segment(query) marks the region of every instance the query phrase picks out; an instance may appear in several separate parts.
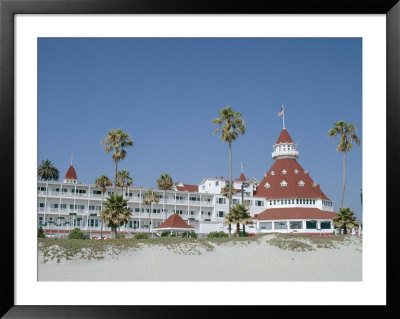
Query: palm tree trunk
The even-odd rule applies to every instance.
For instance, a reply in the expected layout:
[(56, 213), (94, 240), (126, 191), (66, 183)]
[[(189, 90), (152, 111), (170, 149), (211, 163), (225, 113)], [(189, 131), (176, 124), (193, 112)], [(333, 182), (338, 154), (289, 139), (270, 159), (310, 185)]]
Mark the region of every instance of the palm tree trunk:
[(168, 218), (167, 217), (166, 208), (165, 210), (166, 204), (166, 189), (164, 189), (164, 208), (163, 206), (164, 214), (164, 219)]
[(230, 171), (229, 188), (229, 199), (228, 203), (229, 207), (228, 206), (229, 212), (229, 213), (231, 212), (231, 208), (232, 194), (232, 155), (231, 142), (229, 142), (229, 161)]
[(240, 224), (241, 223), (237, 222), (236, 229), (236, 236), (239, 237), (240, 237)]
[(119, 161), (115, 160), (115, 172), (114, 179), (114, 183), (115, 193), (117, 189), (116, 183), (117, 181), (117, 170), (118, 162)]
[(229, 223), (228, 227), (229, 233), (229, 237), (231, 237), (231, 224)]
[(343, 152), (343, 177), (342, 190), (341, 207), (342, 209), (343, 207), (344, 198), (345, 188), (346, 172), (346, 152)]
[[(103, 229), (103, 218), (101, 218), (101, 234), (100, 239), (102, 239)], [(101, 207), (101, 212), (102, 210), (102, 206), (104, 198), (104, 191), (102, 194)]]

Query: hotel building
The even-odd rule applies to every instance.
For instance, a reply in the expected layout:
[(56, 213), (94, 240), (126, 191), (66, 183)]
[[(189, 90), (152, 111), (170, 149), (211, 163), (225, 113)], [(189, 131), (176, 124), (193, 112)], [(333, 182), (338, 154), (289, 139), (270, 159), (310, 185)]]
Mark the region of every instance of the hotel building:
[[(233, 181), (233, 187), (237, 192), (232, 198), (232, 204), (244, 202), (248, 205), (254, 224), (245, 226), (248, 233), (280, 232), (332, 233), (333, 227), (332, 218), (337, 217), (333, 210), (333, 203), (322, 191), (319, 185), (312, 180), (309, 173), (303, 169), (297, 161), (299, 154), (297, 147), (286, 130), (283, 129), (273, 147), (272, 157), (275, 161), (260, 183), (256, 178), (246, 178), (243, 173)], [(127, 236), (132, 235), (137, 232), (148, 232), (159, 226), (169, 217), (174, 214), (179, 214), (187, 224), (191, 226), (197, 234), (206, 234), (212, 231), (228, 231), (224, 216), (228, 211), (228, 199), (221, 194), (221, 190), (230, 180), (222, 177), (207, 177), (198, 185), (190, 185), (179, 182), (174, 184), (174, 189), (166, 192), (165, 198), (163, 190), (155, 190), (160, 201), (150, 207), (143, 204), (143, 198), (146, 188), (132, 186), (124, 189), (124, 195), (132, 212), (129, 223), (121, 227), (119, 232)], [(54, 181), (38, 181), (38, 215), (37, 226), (43, 228), (47, 234), (62, 235), (77, 227), (88, 233), (92, 237), (99, 237), (101, 229), (100, 212), (102, 208), (102, 196), (101, 189), (92, 184), (85, 184), (78, 182), (77, 174), (72, 164), (68, 169), (62, 182)], [(104, 197), (114, 192), (122, 193), (121, 188), (108, 187)], [(103, 225), (103, 236), (110, 237), (110, 228)], [(232, 224), (232, 232), (236, 229)]]

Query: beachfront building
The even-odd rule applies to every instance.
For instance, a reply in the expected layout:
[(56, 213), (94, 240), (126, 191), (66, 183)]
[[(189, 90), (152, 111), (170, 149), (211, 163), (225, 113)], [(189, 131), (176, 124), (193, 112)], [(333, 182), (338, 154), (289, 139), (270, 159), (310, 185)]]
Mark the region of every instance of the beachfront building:
[[(236, 193), (232, 198), (232, 204), (241, 203), (247, 204), (254, 223), (246, 226), (246, 231), (250, 233), (279, 232), (332, 233), (333, 227), (332, 218), (337, 217), (333, 210), (333, 203), (322, 191), (319, 185), (312, 180), (309, 173), (303, 169), (297, 161), (299, 155), (298, 148), (284, 128), (275, 143), (272, 155), (274, 162), (260, 183), (256, 178), (246, 178), (243, 172), (233, 183)], [(160, 202), (149, 205), (143, 205), (144, 194), (148, 189), (136, 186), (130, 186), (124, 190), (108, 186), (104, 198), (116, 191), (127, 199), (132, 212), (129, 222), (119, 230), (122, 234), (130, 236), (137, 232), (152, 232), (159, 228), (170, 217), (177, 213), (196, 233), (205, 234), (214, 231), (228, 231), (225, 222), (225, 215), (228, 211), (228, 198), (220, 193), (230, 180), (222, 177), (207, 177), (198, 186), (178, 182), (174, 184), (173, 190), (167, 191), (164, 198), (164, 190), (155, 190)], [(58, 235), (68, 233), (71, 229), (78, 227), (95, 237), (99, 237), (101, 230), (100, 212), (102, 208), (103, 196), (100, 188), (92, 184), (79, 183), (76, 171), (71, 163), (62, 181), (38, 181), (38, 227), (42, 226), (48, 234)], [(104, 225), (103, 236), (110, 236), (110, 228)], [(233, 232), (236, 226), (232, 225)]]
[(313, 181), (308, 171), (304, 170), (298, 162), (299, 152), (296, 145), (285, 128), (281, 132), (276, 142), (273, 146), (274, 150), (272, 156), (274, 162), (270, 169), (264, 174), (264, 177), (255, 193), (256, 197), (266, 198), (266, 208), (262, 213), (253, 215), (253, 219), (256, 233), (275, 232), (332, 233), (333, 229), (332, 219), (338, 216), (333, 211), (333, 202), (324, 194), (319, 185)]

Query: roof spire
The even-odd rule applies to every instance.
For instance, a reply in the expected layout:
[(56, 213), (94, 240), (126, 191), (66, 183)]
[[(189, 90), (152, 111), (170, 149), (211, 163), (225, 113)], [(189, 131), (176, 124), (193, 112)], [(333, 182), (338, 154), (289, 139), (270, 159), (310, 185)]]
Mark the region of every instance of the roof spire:
[(71, 164), (70, 164), (72, 167), (73, 159), (73, 153), (71, 153)]
[(240, 162), (241, 166), (241, 171), (243, 174), (243, 164), (244, 163)]
[(283, 128), (285, 131), (285, 124), (284, 109), (284, 105), (283, 102), (280, 110), (277, 115), (279, 116), (283, 116)]

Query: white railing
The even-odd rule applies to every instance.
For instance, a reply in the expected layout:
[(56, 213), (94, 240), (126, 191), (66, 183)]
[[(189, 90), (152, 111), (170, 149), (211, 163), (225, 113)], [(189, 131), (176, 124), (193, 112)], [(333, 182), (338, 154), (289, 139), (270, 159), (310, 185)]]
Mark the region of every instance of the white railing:
[(299, 156), (299, 151), (295, 150), (277, 150), (273, 152), (272, 153), (272, 157), (288, 155), (295, 156)]

